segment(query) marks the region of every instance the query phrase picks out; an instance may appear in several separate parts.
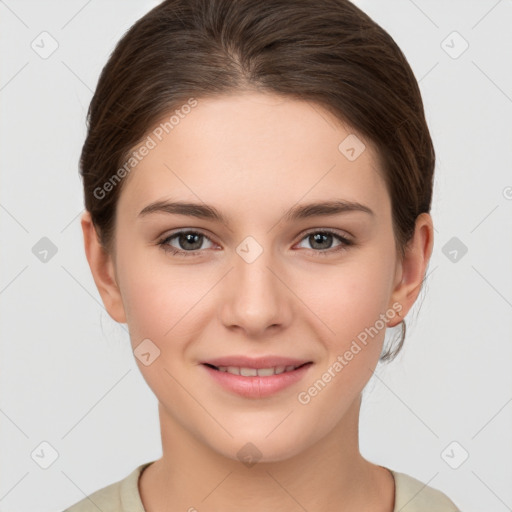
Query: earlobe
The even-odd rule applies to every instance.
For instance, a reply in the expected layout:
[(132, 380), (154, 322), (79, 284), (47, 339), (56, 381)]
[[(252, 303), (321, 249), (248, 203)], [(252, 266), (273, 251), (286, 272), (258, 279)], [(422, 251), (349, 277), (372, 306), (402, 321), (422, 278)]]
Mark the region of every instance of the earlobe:
[(423, 213), (417, 216), (414, 235), (405, 249), (405, 254), (403, 259), (397, 267), (397, 272), (400, 273), (391, 297), (390, 308), (394, 304), (399, 303), (402, 308), (395, 324), (389, 323), (388, 326), (392, 327), (402, 321), (415, 302), (419, 294), (433, 249), (433, 225), (431, 217), (428, 213)]
[(116, 278), (114, 264), (111, 256), (100, 243), (97, 233), (89, 212), (85, 211), (81, 218), (81, 223), (84, 240), (84, 247), (86, 255), (92, 275), (106, 309), (110, 316), (116, 321), (120, 323), (126, 323), (126, 317), (119, 287)]

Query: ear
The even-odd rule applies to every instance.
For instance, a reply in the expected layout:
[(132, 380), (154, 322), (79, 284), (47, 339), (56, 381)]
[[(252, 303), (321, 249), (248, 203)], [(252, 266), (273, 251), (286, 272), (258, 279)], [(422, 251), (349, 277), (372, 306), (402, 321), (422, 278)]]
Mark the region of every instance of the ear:
[(432, 253), (433, 245), (433, 225), (431, 216), (425, 212), (417, 216), (414, 235), (405, 248), (405, 254), (403, 259), (398, 261), (396, 270), (394, 287), (390, 302), (390, 306), (395, 303), (401, 304), (402, 308), (396, 322), (390, 322), (387, 326), (392, 327), (401, 322), (411, 308), (418, 297), (428, 264)]
[(126, 323), (126, 317), (120, 291), (117, 282), (114, 265), (112, 257), (101, 244), (94, 225), (91, 218), (90, 212), (86, 210), (81, 218), (81, 224), (83, 233), (85, 252), (94, 280), (102, 299), (104, 306), (111, 317), (116, 321), (120, 323)]

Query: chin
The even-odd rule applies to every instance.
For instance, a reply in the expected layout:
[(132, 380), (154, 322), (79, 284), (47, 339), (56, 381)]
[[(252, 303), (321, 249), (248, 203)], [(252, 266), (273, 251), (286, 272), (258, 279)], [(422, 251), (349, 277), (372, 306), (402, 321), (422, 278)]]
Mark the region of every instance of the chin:
[(210, 444), (213, 449), (223, 456), (232, 460), (240, 462), (249, 468), (254, 466), (255, 464), (281, 462), (292, 458), (300, 453), (307, 448), (303, 438), (297, 434), (297, 436), (283, 428), (281, 434), (277, 433), (279, 426), (277, 430), (266, 437), (266, 436), (272, 429), (257, 432), (249, 431), (244, 435), (243, 430), (238, 432), (234, 438), (229, 440), (227, 445), (222, 446)]

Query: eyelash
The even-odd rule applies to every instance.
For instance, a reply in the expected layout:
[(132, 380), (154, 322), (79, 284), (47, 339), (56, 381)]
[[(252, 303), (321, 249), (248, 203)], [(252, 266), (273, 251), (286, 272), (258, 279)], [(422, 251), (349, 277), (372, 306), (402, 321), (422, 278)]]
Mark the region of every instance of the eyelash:
[[(349, 247), (355, 245), (355, 243), (333, 230), (325, 228), (321, 230), (319, 229), (310, 231), (304, 234), (304, 235), (299, 242), (302, 242), (306, 238), (314, 234), (328, 234), (332, 235), (340, 241), (342, 245), (329, 249), (321, 250), (309, 249), (321, 256), (327, 256), (345, 250)], [(203, 250), (187, 251), (180, 250), (168, 245), (168, 242), (180, 235), (185, 234), (190, 234), (199, 235), (211, 241), (209, 237), (200, 231), (188, 230), (182, 230), (176, 232), (171, 235), (166, 237), (158, 242), (158, 245), (162, 247), (163, 250), (176, 256), (183, 257), (196, 256)]]

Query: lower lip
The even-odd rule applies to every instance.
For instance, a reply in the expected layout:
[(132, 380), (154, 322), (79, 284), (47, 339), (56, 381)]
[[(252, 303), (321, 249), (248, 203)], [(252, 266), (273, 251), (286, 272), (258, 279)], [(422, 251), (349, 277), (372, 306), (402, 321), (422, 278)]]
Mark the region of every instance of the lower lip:
[(296, 383), (302, 379), (312, 365), (311, 362), (299, 368), (292, 371), (270, 376), (252, 376), (246, 377), (216, 370), (203, 364), (202, 365), (208, 372), (221, 386), (230, 391), (247, 398), (264, 398), (272, 395)]

